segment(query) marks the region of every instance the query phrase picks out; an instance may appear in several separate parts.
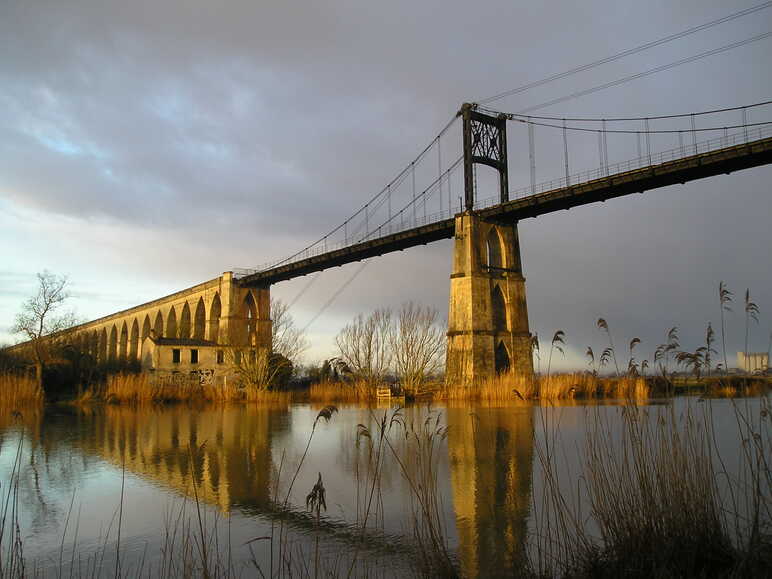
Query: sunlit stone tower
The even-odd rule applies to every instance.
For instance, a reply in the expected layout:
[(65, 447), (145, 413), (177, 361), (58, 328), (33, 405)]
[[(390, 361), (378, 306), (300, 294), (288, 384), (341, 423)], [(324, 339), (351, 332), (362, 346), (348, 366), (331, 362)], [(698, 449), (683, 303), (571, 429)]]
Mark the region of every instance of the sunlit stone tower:
[(503, 117), (493, 117), (477, 112), (472, 105), (464, 105), (461, 111), (463, 122), (466, 212), (456, 216), (453, 267), (451, 279), (448, 326), (447, 375), (449, 380), (469, 383), (511, 368), (516, 372), (532, 377), (533, 369), (525, 292), (525, 280), (522, 274), (517, 224), (486, 221), (476, 214), (474, 208), (475, 191), (474, 164), (484, 164), (499, 171), (500, 201), (505, 204), (508, 200), (506, 121)]
[(531, 376), (533, 371), (525, 292), (525, 281), (522, 272), (516, 224), (502, 225), (485, 222), (472, 213), (465, 213), (456, 217), (456, 231), (449, 307), (447, 369), (448, 379), (469, 382), (509, 369)]

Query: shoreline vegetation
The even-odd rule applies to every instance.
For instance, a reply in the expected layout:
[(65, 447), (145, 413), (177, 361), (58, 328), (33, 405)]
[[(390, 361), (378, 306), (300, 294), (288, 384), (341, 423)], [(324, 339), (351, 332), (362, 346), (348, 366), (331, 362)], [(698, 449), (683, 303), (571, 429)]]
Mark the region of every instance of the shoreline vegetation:
[[(382, 399), (379, 394), (386, 393), (385, 400), (392, 398), (409, 402), (533, 403), (544, 404), (575, 400), (591, 401), (614, 400), (644, 401), (650, 398), (665, 398), (679, 395), (692, 394), (713, 398), (725, 398), (762, 395), (772, 389), (772, 376), (703, 376), (698, 379), (688, 377), (634, 376), (599, 376), (589, 372), (560, 373), (545, 376), (535, 375), (531, 380), (510, 371), (470, 385), (447, 384), (439, 380), (425, 382), (420, 390), (406, 395), (400, 385), (363, 380), (320, 381), (296, 388), (271, 390), (243, 387), (231, 383), (224, 387), (201, 384), (196, 380), (156, 381), (144, 373), (120, 373), (108, 376), (105, 381), (89, 387), (66, 402), (82, 405), (94, 404), (243, 403), (307, 402), (336, 404), (355, 403), (375, 403)], [(34, 378), (12, 374), (0, 374), (0, 408), (14, 409), (18, 407), (44, 404), (45, 393)]]

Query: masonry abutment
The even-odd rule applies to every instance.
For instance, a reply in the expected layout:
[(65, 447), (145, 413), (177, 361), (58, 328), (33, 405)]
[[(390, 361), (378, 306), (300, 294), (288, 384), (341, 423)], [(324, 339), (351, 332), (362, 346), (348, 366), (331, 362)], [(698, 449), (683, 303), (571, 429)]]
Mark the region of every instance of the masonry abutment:
[(456, 216), (453, 267), (451, 279), (448, 325), (447, 375), (450, 381), (470, 384), (478, 380), (491, 377), (507, 369), (529, 377), (533, 376), (532, 354), (525, 293), (525, 279), (522, 274), (517, 225), (486, 222), (469, 211)]

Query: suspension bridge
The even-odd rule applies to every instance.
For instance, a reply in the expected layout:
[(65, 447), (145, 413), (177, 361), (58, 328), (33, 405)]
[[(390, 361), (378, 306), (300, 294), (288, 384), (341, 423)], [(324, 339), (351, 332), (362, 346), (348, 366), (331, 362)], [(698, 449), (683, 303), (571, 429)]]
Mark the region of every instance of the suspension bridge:
[[(286, 258), (257, 268), (234, 271), (242, 287), (263, 288), (293, 278), (442, 239), (455, 238), (448, 330), (448, 374), (466, 382), (510, 367), (532, 374), (531, 346), (517, 227), (517, 222), (552, 212), (772, 163), (772, 125), (766, 120), (771, 101), (735, 107), (661, 116), (613, 118), (586, 118), (540, 117), (492, 110), (467, 102), (422, 153), (353, 215), (320, 239)], [(530, 184), (510, 191), (509, 157), (512, 146), (507, 137), (507, 125), (511, 123), (527, 129)], [(563, 175), (537, 184), (535, 130), (553, 132), (552, 147), (562, 152)], [(582, 153), (587, 151), (587, 138), (598, 142), (596, 167), (571, 174), (570, 134), (581, 137)], [(443, 166), (443, 140), (458, 121), (462, 153)], [(478, 165), (493, 169), (498, 195), (481, 198)], [(608, 139), (627, 138), (627, 148), (618, 142), (613, 147), (619, 151), (634, 150), (636, 156), (610, 164)], [(671, 139), (675, 146), (653, 151), (654, 137)], [(420, 190), (416, 185), (419, 173), (428, 184)], [(765, 114), (765, 121), (749, 121), (749, 110), (757, 118)], [(462, 194), (454, 204), (453, 190)], [(400, 191), (407, 201), (399, 207)]]
[[(377, 196), (339, 226), (319, 240), (287, 258), (253, 269), (235, 269), (237, 276), (244, 285), (268, 285), (387, 253), (454, 237), (454, 216), (464, 211), (472, 211), (485, 220), (513, 222), (608, 199), (767, 164), (772, 150), (772, 123), (753, 123), (707, 128), (646, 130), (592, 129), (584, 126), (554, 125), (537, 119), (567, 121), (550, 117), (528, 117), (489, 111), (480, 114), (476, 105), (466, 104), (458, 116), (462, 119), (464, 109), (471, 111), (470, 116), (483, 126), (496, 126), (501, 118), (528, 125), (530, 141), (530, 157), (533, 162), (533, 127), (555, 127), (562, 131), (567, 158), (569, 130), (596, 133), (600, 142), (599, 167), (570, 175), (566, 158), (566, 176), (535, 184), (535, 166), (532, 162), (532, 185), (511, 191), (502, 188), (499, 196), (478, 199), (475, 184), (463, 188), (465, 205), (451, 205), (451, 175), (467, 158), (459, 158), (403, 208), (387, 216), (383, 222), (371, 227), (375, 216), (383, 212), (384, 199), (389, 206), (393, 202), (395, 183), (404, 180), (403, 173)], [(647, 140), (648, 153), (609, 165), (607, 139), (609, 134), (634, 134), (640, 151), (642, 137)], [(575, 121), (609, 124), (622, 121), (644, 121), (648, 125), (655, 120), (687, 117), (693, 122), (695, 116), (740, 111), (746, 120), (748, 106), (694, 114), (625, 119), (579, 119)], [(508, 182), (505, 155), (501, 161), (496, 150), (488, 149), (487, 154), (479, 155), (477, 149), (469, 154), (473, 162), (502, 167), (504, 183)], [(680, 142), (677, 147), (652, 153), (649, 138), (654, 135), (676, 134)], [(427, 214), (426, 207), (431, 196), (440, 197), (443, 182), (448, 190), (448, 206)], [(698, 140), (698, 135), (720, 131), (722, 135), (705, 140)], [(421, 155), (407, 170), (412, 175), (425, 155)], [(471, 130), (475, 142), (491, 135), (483, 136), (477, 128)], [(768, 106), (772, 103), (764, 102), (749, 108)], [(348, 234), (350, 224), (354, 233)]]
[[(229, 271), (216, 278), (162, 298), (74, 327), (50, 338), (63, 341), (100, 362), (138, 359), (146, 369), (224, 374), (222, 347), (271, 350), (270, 286), (274, 284), (331, 268), (443, 239), (454, 238), (448, 325), (447, 374), (450, 379), (470, 382), (509, 368), (528, 375), (533, 372), (530, 334), (517, 224), (522, 220), (593, 203), (772, 163), (772, 100), (733, 107), (660, 116), (613, 118), (535, 116), (494, 110), (472, 103), (465, 104), (437, 136), (392, 180), (339, 225), (298, 252), (263, 266)], [(538, 179), (546, 171), (555, 172), (558, 165), (560, 175), (549, 180)], [(510, 188), (511, 176), (527, 181), (520, 188)], [(183, 360), (181, 351), (189, 347), (191, 356)], [(545, 158), (545, 171), (536, 161)]]

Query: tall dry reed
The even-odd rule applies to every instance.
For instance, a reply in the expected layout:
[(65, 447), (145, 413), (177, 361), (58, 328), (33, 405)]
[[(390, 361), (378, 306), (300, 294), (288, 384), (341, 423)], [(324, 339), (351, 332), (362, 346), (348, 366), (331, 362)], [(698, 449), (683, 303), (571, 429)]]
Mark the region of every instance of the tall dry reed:
[(80, 400), (86, 402), (93, 400), (103, 400), (107, 402), (136, 404), (149, 403), (184, 402), (274, 402), (279, 401), (288, 402), (292, 396), (288, 393), (268, 391), (247, 387), (242, 387), (234, 381), (223, 384), (202, 384), (194, 377), (177, 380), (158, 380), (146, 374), (119, 374), (109, 376), (104, 387), (89, 389)]
[(436, 393), (442, 400), (455, 401), (467, 400), (488, 403), (536, 400), (549, 401), (572, 399), (615, 398), (627, 400), (646, 400), (650, 394), (650, 388), (645, 379), (640, 377), (599, 377), (593, 374), (585, 373), (558, 374), (529, 377), (511, 372), (507, 372), (477, 382), (471, 385), (457, 384), (447, 384)]
[(317, 383), (311, 385), (309, 391), (309, 400), (312, 402), (327, 403), (338, 402), (349, 402), (353, 403), (360, 402), (369, 402), (376, 399), (377, 385), (369, 381), (363, 380), (337, 382), (325, 381)]
[(582, 577), (708, 577), (766, 576), (772, 569), (772, 514), (769, 501), (772, 491), (769, 454), (770, 437), (769, 410), (763, 401), (755, 419), (749, 416), (757, 411), (736, 411), (740, 437), (744, 441), (738, 471), (730, 476), (715, 444), (715, 435), (710, 404), (678, 413), (671, 408), (625, 406), (621, 410), (621, 426), (596, 409), (588, 411), (589, 426), (586, 439), (586, 460), (581, 468), (577, 490), (590, 504), (589, 513), (582, 513), (559, 486), (560, 470), (557, 465), (555, 434), (548, 434), (535, 448), (545, 481), (545, 500), (538, 515), (531, 553), (531, 571), (538, 576)]
[(44, 399), (44, 394), (42, 389), (34, 378), (25, 377), (12, 374), (4, 374), (0, 376), (0, 407), (14, 409), (18, 407), (42, 403)]
[(538, 397), (544, 401), (575, 398), (617, 398), (629, 400), (644, 400), (649, 397), (650, 388), (643, 377), (599, 377), (593, 374), (585, 373), (573, 373), (571, 374), (560, 374), (538, 378)]
[(445, 384), (437, 393), (439, 398), (449, 401), (460, 401), (465, 400), (489, 403), (520, 401), (526, 401), (537, 397), (536, 379), (512, 372), (506, 372), (479, 381), (471, 385), (456, 383)]

